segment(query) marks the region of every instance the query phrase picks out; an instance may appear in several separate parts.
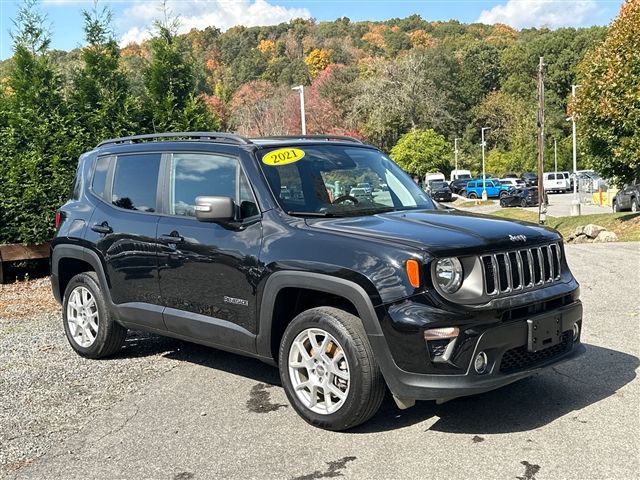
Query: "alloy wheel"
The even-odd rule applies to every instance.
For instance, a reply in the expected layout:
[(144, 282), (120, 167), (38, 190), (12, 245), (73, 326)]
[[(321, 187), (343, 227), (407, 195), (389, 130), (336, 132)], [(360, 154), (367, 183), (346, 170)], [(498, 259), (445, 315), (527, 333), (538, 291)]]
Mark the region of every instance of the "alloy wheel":
[(310, 328), (304, 330), (297, 335), (289, 350), (288, 363), (289, 375), (295, 394), (305, 407), (316, 413), (326, 415), (334, 413), (342, 407), (348, 396), (350, 385), (349, 365), (344, 350), (337, 340), (328, 332), (319, 328)]
[(80, 347), (89, 348), (95, 341), (98, 333), (99, 317), (98, 306), (91, 292), (85, 286), (77, 286), (70, 294), (69, 300), (67, 304), (67, 321), (70, 334), (73, 339)]

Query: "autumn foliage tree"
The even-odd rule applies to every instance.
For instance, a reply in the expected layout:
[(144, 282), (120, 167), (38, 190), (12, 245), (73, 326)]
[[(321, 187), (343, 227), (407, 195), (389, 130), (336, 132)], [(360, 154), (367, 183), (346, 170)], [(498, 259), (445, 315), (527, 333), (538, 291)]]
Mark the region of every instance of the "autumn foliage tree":
[(616, 178), (621, 182), (640, 181), (640, 0), (627, 0), (602, 44), (586, 56), (579, 68), (579, 84), (576, 111), (578, 121), (580, 143), (590, 165), (606, 177)]

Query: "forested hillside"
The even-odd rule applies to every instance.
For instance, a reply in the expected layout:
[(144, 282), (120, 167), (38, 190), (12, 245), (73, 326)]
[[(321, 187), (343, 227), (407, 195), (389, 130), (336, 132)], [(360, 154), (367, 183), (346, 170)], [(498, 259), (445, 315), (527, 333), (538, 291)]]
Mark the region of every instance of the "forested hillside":
[(307, 133), (339, 133), (363, 138), (388, 152), (407, 131), (432, 129), (441, 155), (432, 161), (417, 162), (416, 173), (453, 168), (453, 138), (460, 138), (460, 168), (480, 169), (480, 127), (490, 127), (487, 138), (487, 170), (497, 174), (533, 170), (536, 158), (536, 78), (539, 56), (544, 56), (546, 67), (547, 168), (553, 164), (553, 139), (557, 140), (559, 169), (569, 168), (571, 154), (570, 123), (566, 121), (568, 104), (580, 62), (607, 35), (606, 27), (515, 30), (507, 26), (428, 21), (416, 15), (382, 22), (351, 22), (347, 17), (328, 23), (302, 19), (271, 27), (235, 27), (223, 32), (213, 27), (176, 36), (176, 18), (155, 26), (152, 40), (119, 48), (112, 34), (109, 11), (99, 9), (85, 13), (86, 46), (69, 52), (49, 51), (49, 37), (34, 0), (27, 0), (14, 29), (14, 57), (0, 64), (0, 179), (0, 214), (14, 227), (1, 229), (0, 241), (29, 241), (45, 238), (51, 226), (35, 227), (31, 221), (15, 224), (25, 203), (49, 216), (63, 199), (60, 189), (70, 183), (78, 155), (106, 137), (166, 130), (215, 129), (236, 131), (247, 136), (300, 133), (299, 95), (290, 87), (305, 84)]

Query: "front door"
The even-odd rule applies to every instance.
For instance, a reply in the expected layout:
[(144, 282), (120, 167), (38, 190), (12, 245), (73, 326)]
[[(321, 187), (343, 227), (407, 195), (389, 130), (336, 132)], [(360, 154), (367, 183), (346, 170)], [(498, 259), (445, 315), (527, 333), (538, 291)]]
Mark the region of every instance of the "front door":
[[(254, 351), (256, 328), (256, 287), (262, 232), (261, 218), (252, 192), (238, 159), (233, 156), (209, 153), (172, 153), (168, 159), (165, 215), (161, 217), (158, 226), (159, 260), (159, 281), (162, 301), (165, 306), (164, 319), (168, 330), (185, 337), (242, 351)], [(200, 222), (195, 217), (195, 199), (199, 196), (226, 196), (234, 198), (238, 211), (234, 221), (216, 223)]]

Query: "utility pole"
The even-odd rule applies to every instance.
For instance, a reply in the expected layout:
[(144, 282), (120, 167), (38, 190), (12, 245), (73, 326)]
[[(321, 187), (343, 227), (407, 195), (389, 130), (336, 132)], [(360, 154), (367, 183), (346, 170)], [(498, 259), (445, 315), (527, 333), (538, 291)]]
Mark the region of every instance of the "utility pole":
[(292, 87), (292, 90), (299, 90), (300, 100), (301, 123), (302, 135), (306, 135), (306, 126), (305, 111), (304, 88), (303, 84), (298, 86)]
[(487, 201), (486, 185), (485, 164), (485, 147), (486, 145), (484, 133), (485, 131), (490, 129), (490, 127), (482, 127), (481, 130), (482, 153), (482, 172), (483, 184), (482, 197), (482, 201)]
[(573, 150), (572, 154), (573, 158), (573, 197), (570, 209), (570, 216), (577, 216), (581, 215), (581, 207), (578, 192), (577, 164), (576, 127), (575, 107), (576, 91), (577, 85), (573, 84), (572, 87), (572, 116), (566, 119), (572, 121), (572, 142)]
[(455, 138), (454, 141), (454, 149), (455, 167), (456, 173), (457, 175), (458, 165), (458, 140), (460, 140), (460, 138)]
[(555, 167), (556, 179), (557, 179), (557, 141), (554, 137), (554, 163)]
[(544, 120), (544, 61), (542, 56), (539, 60), (538, 81), (538, 96), (539, 104), (537, 125), (538, 129), (538, 193), (539, 217), (539, 224), (544, 224), (546, 219), (546, 213), (547, 207), (545, 199), (544, 184)]

